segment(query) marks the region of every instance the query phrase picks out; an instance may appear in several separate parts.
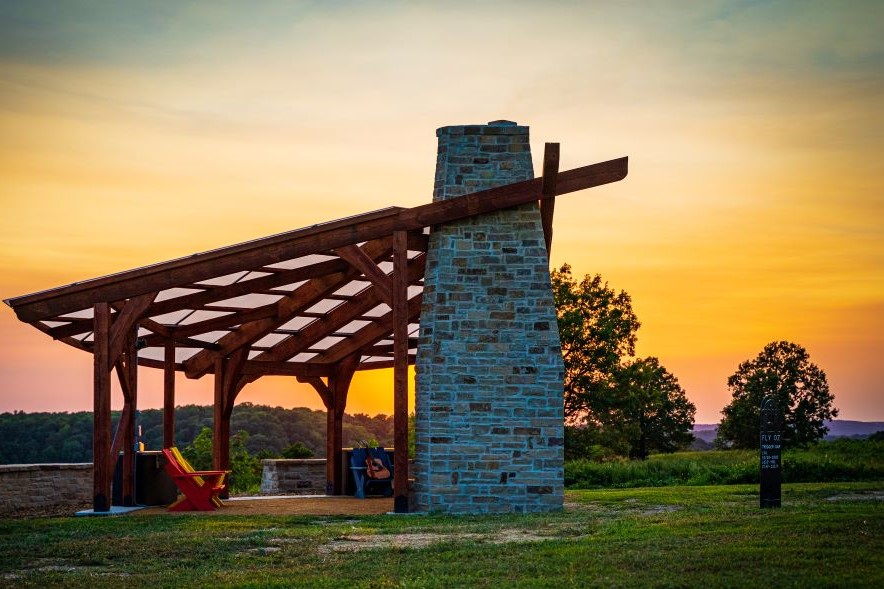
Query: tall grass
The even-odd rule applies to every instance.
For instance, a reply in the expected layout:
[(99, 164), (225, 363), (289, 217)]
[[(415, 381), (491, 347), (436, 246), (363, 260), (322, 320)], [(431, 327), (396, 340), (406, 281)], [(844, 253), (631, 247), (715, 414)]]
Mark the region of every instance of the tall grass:
[[(678, 485), (754, 484), (759, 482), (759, 457), (757, 451), (729, 450), (706, 452), (686, 452), (664, 455), (655, 455), (644, 461), (593, 462), (588, 460), (568, 461), (565, 466), (565, 486), (574, 489), (650, 487)], [(831, 442), (822, 442), (805, 449), (785, 450), (783, 456), (783, 475), (785, 483), (871, 481), (884, 480), (884, 441), (839, 439)]]

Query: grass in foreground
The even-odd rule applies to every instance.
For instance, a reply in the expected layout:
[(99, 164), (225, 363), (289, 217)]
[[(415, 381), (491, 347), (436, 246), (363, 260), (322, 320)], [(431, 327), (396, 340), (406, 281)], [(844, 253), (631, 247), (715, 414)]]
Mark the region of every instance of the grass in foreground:
[(243, 517), (225, 516), (74, 518), (0, 521), (0, 580), (5, 586), (128, 587), (576, 587), (599, 586), (622, 587), (879, 587), (884, 586), (884, 483), (795, 484), (784, 487), (784, 508), (760, 511), (756, 486), (676, 487), (568, 492), (564, 513), (508, 516)]

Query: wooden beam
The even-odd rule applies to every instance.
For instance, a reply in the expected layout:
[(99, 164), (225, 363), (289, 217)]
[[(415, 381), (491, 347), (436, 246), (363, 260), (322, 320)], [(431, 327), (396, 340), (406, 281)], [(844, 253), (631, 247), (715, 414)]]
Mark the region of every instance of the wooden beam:
[(358, 362), (358, 356), (351, 356), (336, 364), (332, 373), (328, 379), (328, 387), (333, 396), (333, 406), (328, 410), (326, 459), (327, 471), (327, 480), (326, 493), (332, 495), (343, 495), (343, 459), (342, 455), (343, 443), (343, 432), (342, 423), (345, 410), (349, 387)]
[(214, 388), (213, 417), (213, 470), (227, 470), (229, 466), (229, 449), (230, 427), (229, 420), (224, 420), (224, 411), (226, 399), (226, 392), (224, 388), (224, 366), (226, 359), (220, 357), (215, 359)]
[(259, 362), (252, 360), (245, 363), (243, 369), (243, 375), (256, 377), (273, 375), (278, 376), (313, 377), (311, 376), (324, 377), (329, 376), (332, 370), (332, 364), (295, 363), (291, 362)]
[[(244, 383), (241, 378), (243, 366), (247, 355), (246, 350), (240, 350), (227, 357), (219, 357), (215, 359), (213, 419), (213, 470), (230, 470), (230, 423), (235, 400)], [(222, 497), (226, 497), (226, 492)]]
[[(126, 343), (126, 378), (129, 394), (124, 401), (124, 406), (128, 405), (129, 409), (123, 430), (122, 492), (122, 502), (124, 506), (135, 506), (135, 448), (138, 381), (138, 367), (136, 346), (137, 326), (133, 326)], [(116, 454), (112, 453), (112, 458), (116, 460)]]
[(542, 193), (543, 197), (540, 202), (541, 219), (548, 258), (551, 254), (553, 231), (553, 220), (555, 204), (556, 187), (558, 174), (560, 144), (556, 143), (546, 143), (543, 162)]
[(110, 307), (108, 303), (101, 302), (94, 305), (93, 310), (94, 350), (93, 354), (94, 374), (93, 445), (93, 510), (97, 512), (109, 511), (111, 504), (111, 484), (113, 473), (110, 454), (111, 446), (111, 418), (110, 403), (111, 389), (110, 376), (111, 364), (109, 357)]
[(356, 246), (351, 245), (336, 248), (335, 252), (337, 255), (363, 274), (374, 286), (383, 301), (387, 304), (392, 306), (391, 284), (391, 280), (363, 250)]
[(175, 342), (172, 340), (166, 340), (164, 348), (164, 362), (163, 366), (164, 374), (164, 394), (163, 417), (163, 448), (169, 448), (175, 445), (174, 437), (175, 427)]
[[(535, 179), (407, 209), (393, 208), (277, 235), (188, 257), (50, 290), (5, 300), (21, 321), (30, 322), (53, 318), (83, 309), (100, 300), (113, 301), (127, 299), (142, 294), (194, 283), (234, 272), (259, 268), (276, 262), (388, 236), (395, 230), (409, 231), (537, 201), (542, 185), (542, 179)], [(628, 174), (628, 161), (625, 157), (559, 173), (555, 195), (560, 195), (622, 180)]]
[(297, 381), (302, 383), (309, 384), (314, 388), (319, 395), (323, 403), (327, 410), (334, 407), (334, 398), (333, 394), (325, 382), (320, 377), (314, 376), (298, 376)]
[(394, 364), (394, 479), (393, 487), (394, 495), (394, 512), (406, 514), (409, 510), (408, 485), (408, 359), (408, 347), (409, 343), (408, 332), (409, 315), (408, 308), (408, 281), (407, 234), (398, 230), (394, 235), (394, 266), (392, 290), (393, 300), (392, 308), (393, 320)]
[(157, 293), (153, 292), (137, 296), (127, 301), (120, 312), (115, 317), (110, 332), (109, 359), (113, 364), (123, 351), (131, 331), (135, 326), (139, 319), (155, 297)]

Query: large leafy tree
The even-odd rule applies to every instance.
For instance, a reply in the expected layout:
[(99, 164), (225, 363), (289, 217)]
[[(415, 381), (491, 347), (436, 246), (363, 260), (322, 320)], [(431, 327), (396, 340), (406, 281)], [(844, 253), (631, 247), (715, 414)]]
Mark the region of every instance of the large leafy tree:
[(631, 458), (646, 459), (651, 452), (672, 452), (685, 448), (693, 439), (692, 429), (696, 410), (695, 405), (689, 401), (684, 390), (680, 385), (676, 377), (660, 364), (657, 358), (650, 357), (636, 360), (622, 367), (615, 376), (618, 396), (610, 411), (605, 417), (605, 433), (617, 440), (623, 447), (620, 452), (627, 453)]
[(760, 407), (763, 397), (773, 396), (782, 415), (782, 427), (783, 443), (787, 446), (803, 446), (822, 438), (828, 430), (823, 422), (838, 416), (838, 410), (833, 407), (834, 396), (830, 392), (824, 371), (810, 361), (808, 352), (801, 346), (787, 341), (778, 341), (767, 344), (755, 359), (741, 363), (736, 371), (728, 380), (728, 387), (732, 395), (732, 401), (722, 410), (723, 418), (719, 428), (716, 443), (719, 447), (759, 448)]
[(624, 358), (634, 355), (636, 333), (640, 324), (632, 308), (630, 296), (624, 291), (617, 293), (598, 275), (584, 277), (579, 283), (574, 279), (569, 265), (565, 264), (560, 269), (551, 271), (551, 280), (558, 321), (565, 372), (564, 387), (565, 418), (569, 425), (585, 424), (600, 426), (600, 418), (607, 413), (617, 396), (615, 376)]

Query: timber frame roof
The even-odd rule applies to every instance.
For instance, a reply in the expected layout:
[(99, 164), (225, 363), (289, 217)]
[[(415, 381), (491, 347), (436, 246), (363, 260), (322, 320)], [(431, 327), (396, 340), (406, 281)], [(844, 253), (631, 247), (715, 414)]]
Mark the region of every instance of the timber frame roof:
[[(289, 375), (307, 378), (329, 376), (338, 362), (359, 357), (358, 370), (392, 367), (393, 363), (393, 330), (392, 293), (394, 232), (407, 233), (408, 333), (409, 363), (414, 363), (429, 232), (433, 226), (618, 181), (627, 175), (627, 157), (560, 172), (540, 178), (411, 208), (391, 207), (198, 254), (6, 300), (19, 319), (76, 348), (93, 352), (93, 310), (96, 303), (110, 303), (114, 321), (121, 318), (138, 325), (138, 364), (163, 369), (165, 353), (174, 348), (174, 368), (195, 379), (215, 370), (215, 359), (238, 354), (242, 360), (242, 375), (251, 381), (263, 375)], [(124, 342), (111, 340), (111, 349), (122, 349)]]

